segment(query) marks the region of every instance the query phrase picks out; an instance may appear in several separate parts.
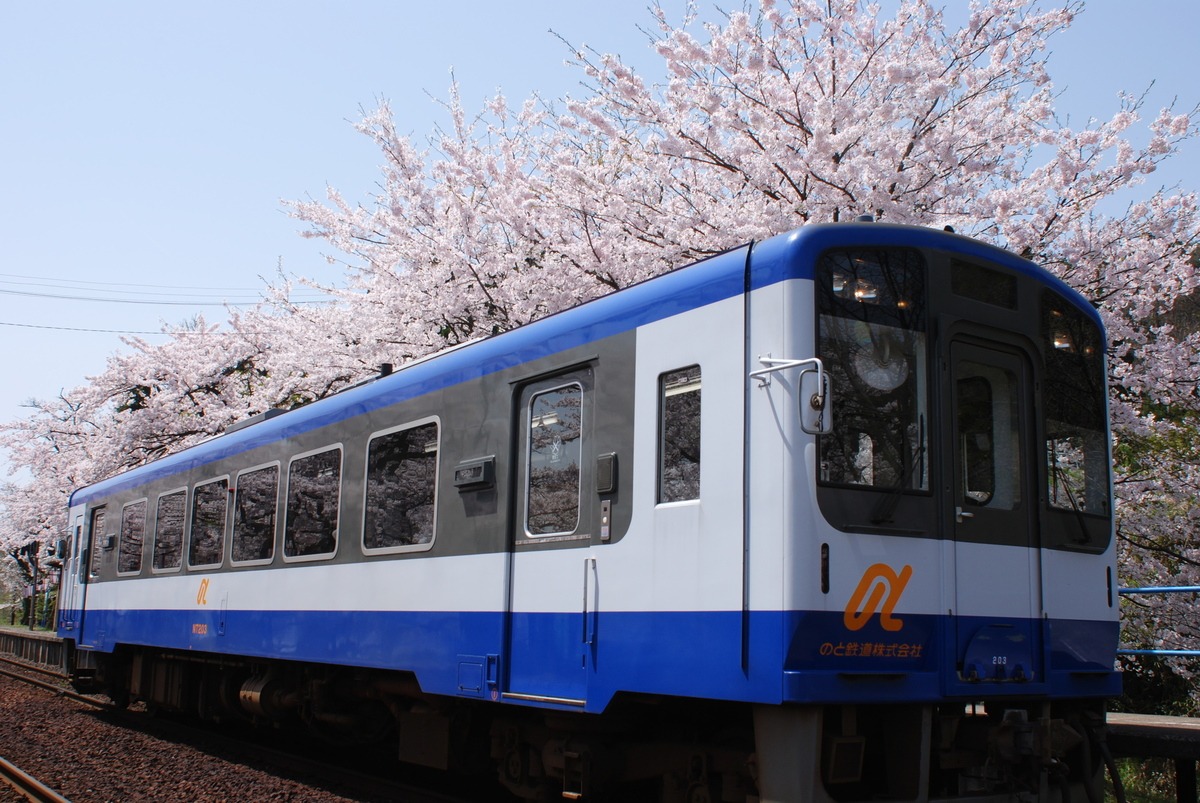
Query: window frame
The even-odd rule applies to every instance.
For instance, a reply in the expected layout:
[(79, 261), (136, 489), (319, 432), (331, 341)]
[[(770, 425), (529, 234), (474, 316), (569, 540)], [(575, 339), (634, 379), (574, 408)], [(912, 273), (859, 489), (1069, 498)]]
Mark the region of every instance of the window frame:
[[(187, 570), (203, 570), (220, 568), (224, 564), (230, 530), (229, 518), (230, 510), (229, 490), (230, 486), (230, 475), (226, 474), (195, 483), (191, 488), (189, 495), (189, 504), (186, 518), (187, 522)], [(195, 518), (197, 513), (196, 496), (201, 489), (221, 482), (225, 482), (224, 503), (224, 512), (221, 520), (222, 524), (221, 529), (219, 558), (216, 562), (206, 563), (192, 563), (195, 532)]]
[(694, 391), (700, 394), (697, 438), (701, 456), (703, 447), (703, 365), (698, 362), (687, 365), (662, 371), (658, 374), (657, 385), (657, 404), (656, 485), (655, 494), (656, 506), (694, 504), (699, 503), (702, 495), (703, 464), (702, 459), (697, 461), (697, 475), (695, 495), (684, 498), (664, 499), (665, 462), (667, 457), (666, 442), (667, 407), (666, 381), (668, 376), (688, 373), (694, 369), (698, 372), (699, 387)]
[[(287, 482), (283, 508), (284, 514), (281, 556), (284, 563), (299, 563), (331, 560), (338, 554), (341, 538), (341, 519), (343, 511), (341, 501), (343, 487), (346, 449), (341, 441), (293, 455), (288, 460)], [(335, 450), (338, 452), (338, 476), (336, 502), (337, 511), (333, 533), (333, 547), (330, 551), (310, 554), (288, 555), (287, 550), (289, 527), (291, 520), (291, 511), (290, 498), (292, 487), (292, 468), (297, 461)]]
[[(1040, 487), (1043, 515), (1043, 547), (1051, 549), (1100, 555), (1112, 547), (1116, 503), (1113, 481), (1111, 429), (1109, 422), (1105, 333), (1101, 327), (1061, 292), (1049, 287), (1041, 287), (1038, 298), (1038, 333), (1044, 375), (1036, 412), (1039, 435)], [(1058, 475), (1064, 462), (1057, 460), (1052, 444), (1070, 440), (1073, 435), (1086, 442), (1080, 453), (1084, 456), (1082, 502), (1062, 502), (1057, 490), (1058, 482), (1069, 495), (1072, 488)], [(1087, 411), (1077, 404), (1068, 416), (1051, 416), (1064, 411), (1063, 401), (1073, 395), (1095, 408)], [(1065, 334), (1070, 348), (1059, 348), (1059, 334)], [(1099, 501), (1099, 511), (1090, 502)], [(1080, 393), (1090, 385), (1091, 393)]]
[[(117, 576), (122, 577), (130, 577), (140, 575), (145, 564), (145, 557), (149, 519), (148, 497), (143, 497), (126, 503), (121, 507), (121, 521), (117, 539), (117, 554), (116, 558)], [(139, 504), (144, 506), (142, 514), (142, 541), (139, 553), (138, 566), (137, 570), (122, 571), (121, 568), (125, 542), (125, 519), (127, 510)]]
[[(242, 567), (269, 565), (274, 562), (277, 553), (281, 552), (280, 545), (280, 496), (282, 472), (281, 461), (277, 460), (239, 470), (234, 476), (234, 480), (231, 516), (229, 527), (229, 566)], [(275, 520), (272, 528), (271, 549), (271, 557), (248, 560), (239, 560), (235, 558), (235, 545), (238, 530), (237, 505), (242, 479), (245, 475), (266, 470), (272, 468), (276, 470), (274, 501), (274, 512)]]
[[(569, 538), (578, 535), (584, 525), (584, 477), (585, 447), (588, 436), (585, 430), (585, 401), (589, 390), (582, 377), (571, 374), (561, 376), (562, 382), (530, 390), (529, 396), (522, 408), (524, 441), (522, 446), (524, 453), (523, 500), (520, 525), (524, 539), (536, 541), (540, 540)], [(575, 523), (571, 530), (535, 533), (529, 529), (533, 484), (533, 418), (534, 402), (542, 396), (572, 388), (577, 388), (580, 403), (579, 442), (579, 456), (575, 508), (576, 514)]]
[[(107, 534), (107, 515), (108, 507), (106, 503), (95, 507), (88, 511), (89, 537), (90, 548), (87, 563), (86, 572), (89, 582), (94, 579), (99, 578), (102, 569), (104, 545), (101, 539)], [(96, 519), (100, 517), (101, 532), (97, 532)]]
[[(932, 280), (935, 269), (931, 255), (923, 249), (905, 245), (862, 245), (833, 246), (820, 253), (814, 262), (814, 343), (834, 391), (833, 430), (818, 436), (815, 475), (820, 497), (831, 503), (843, 491), (853, 495), (845, 497), (849, 504), (859, 505), (854, 494), (877, 494), (932, 499), (936, 482), (932, 465), (936, 386), (933, 324), (935, 313)], [(844, 475), (833, 477), (830, 470), (855, 464), (848, 451), (839, 449), (855, 431), (848, 428), (857, 422), (875, 423), (883, 416), (878, 398), (862, 399), (864, 393), (875, 393), (881, 398), (905, 389), (911, 383), (911, 394), (902, 398), (916, 418), (902, 421), (903, 429), (884, 430), (880, 446), (900, 446), (896, 451), (915, 458), (891, 467), (897, 482), (883, 482), (875, 477), (874, 455), (883, 452), (865, 429), (857, 431), (860, 444), (864, 437), (871, 441), (869, 481), (848, 481)], [(859, 398), (850, 401), (845, 389), (855, 383), (839, 381), (839, 375), (858, 376), (856, 366), (832, 347), (850, 348), (851, 338), (838, 338), (853, 328), (873, 336), (911, 336), (913, 349), (899, 351), (906, 363), (914, 364), (900, 383), (891, 387), (857, 383), (874, 390), (860, 390)], [(870, 288), (872, 295), (861, 298), (850, 286)], [(880, 271), (878, 279), (870, 275), (872, 266)], [(878, 415), (859, 416), (863, 409)], [(838, 258), (851, 263), (848, 267), (837, 262)], [(865, 277), (855, 269), (862, 264)], [(911, 439), (911, 431), (918, 433), (914, 443)], [(881, 301), (875, 293), (886, 292)], [(915, 291), (900, 296), (903, 289)], [(839, 269), (843, 285), (838, 287)]]
[[(152, 574), (172, 574), (181, 572), (184, 564), (184, 551), (187, 542), (190, 510), (189, 505), (189, 487), (185, 485), (159, 493), (155, 498), (154, 538), (152, 544), (150, 565)], [(181, 522), (178, 564), (170, 567), (155, 567), (155, 556), (158, 539), (161, 503), (163, 499), (177, 494), (182, 494), (184, 499), (183, 521)]]
[[(379, 555), (424, 552), (432, 549), (437, 540), (438, 528), (438, 509), (441, 496), (440, 489), (442, 474), (442, 439), (443, 429), (440, 416), (432, 415), (371, 433), (367, 439), (363, 459), (364, 471), (363, 475), (362, 516), (361, 535), (359, 545), (363, 555)], [(371, 484), (370, 464), (372, 443), (376, 440), (387, 436), (420, 428), (434, 423), (436, 430), (436, 454), (434, 462), (433, 491), (433, 515), (430, 540), (425, 543), (379, 547), (366, 547), (367, 516)]]

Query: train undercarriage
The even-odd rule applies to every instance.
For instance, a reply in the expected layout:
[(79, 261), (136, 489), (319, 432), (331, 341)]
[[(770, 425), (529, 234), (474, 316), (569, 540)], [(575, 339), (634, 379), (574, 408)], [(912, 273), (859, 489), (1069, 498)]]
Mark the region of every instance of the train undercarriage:
[(1003, 701), (925, 705), (761, 706), (649, 696), (619, 696), (603, 716), (486, 703), (424, 694), (411, 674), (279, 661), (255, 661), (164, 650), (119, 649), (110, 655), (75, 650), (73, 681), (81, 691), (105, 693), (121, 706), (140, 701), (153, 711), (174, 712), (213, 722), (237, 722), (291, 730), (299, 726), (333, 743), (384, 745), (401, 762), (463, 775), (495, 774), (501, 784), (518, 800), (645, 800), (666, 803), (745, 803), (768, 800), (849, 803), (864, 801), (1042, 801), (1050, 803), (1103, 800), (1104, 718), (1102, 701)]

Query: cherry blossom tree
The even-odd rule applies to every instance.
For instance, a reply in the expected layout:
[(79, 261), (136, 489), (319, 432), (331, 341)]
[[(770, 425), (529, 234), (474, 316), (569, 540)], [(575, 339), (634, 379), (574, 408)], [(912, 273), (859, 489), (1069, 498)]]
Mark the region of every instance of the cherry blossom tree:
[[(857, 0), (762, 2), (703, 26), (694, 13), (676, 26), (657, 8), (654, 46), (665, 63), (666, 81), (650, 82), (613, 56), (573, 50), (573, 61), (591, 84), (585, 97), (561, 101), (559, 110), (534, 98), (515, 110), (500, 96), (470, 119), (453, 91), (447, 105), (453, 125), (432, 135), (425, 149), (401, 134), (386, 103), (358, 124), (384, 154), (382, 191), (366, 204), (353, 204), (332, 188), (326, 203), (296, 203), (292, 210), (310, 231), (357, 261), (350, 285), (390, 321), (389, 339), (403, 354), (502, 329), (713, 252), (811, 222), (845, 220), (866, 212), (891, 222), (944, 226), (996, 243), (1042, 264), (1083, 293), (1101, 310), (1111, 337), (1111, 414), (1117, 434), (1119, 521), (1125, 582), (1135, 585), (1200, 580), (1192, 530), (1200, 481), (1197, 455), (1177, 445), (1194, 442), (1198, 341), (1195, 327), (1177, 332), (1168, 321), (1174, 303), (1195, 291), (1199, 221), (1194, 193), (1150, 188), (1145, 183), (1197, 130), (1197, 110), (1162, 109), (1148, 117), (1138, 96), (1121, 95), (1110, 115), (1074, 128), (1059, 121), (1046, 64), (1047, 42), (1081, 11), (1077, 2), (1042, 12), (1025, 0), (998, 0), (974, 5), (962, 26), (951, 30), (930, 1), (902, 2), (891, 19)], [(1146, 637), (1182, 611), (1176, 600), (1134, 606), (1135, 631)]]
[[(1148, 111), (1137, 95), (1115, 95), (1114, 108), (1075, 127), (1057, 118), (1047, 45), (1082, 9), (1078, 1), (1042, 10), (1033, 0), (990, 0), (973, 4), (961, 22), (950, 26), (931, 0), (899, 0), (890, 16), (860, 0), (757, 0), (734, 12), (705, 19), (693, 8), (678, 22), (654, 7), (646, 33), (663, 66), (662, 76), (642, 76), (616, 57), (567, 45), (570, 62), (587, 82), (579, 97), (511, 103), (500, 94), (471, 114), (453, 86), (445, 105), (447, 123), (421, 142), (405, 135), (386, 101), (356, 124), (382, 154), (379, 190), (361, 203), (330, 187), (325, 198), (288, 205), (308, 236), (324, 239), (348, 266), (333, 303), (315, 308), (291, 303), (291, 285), (281, 278), (260, 307), (235, 315), (221, 332), (201, 322), (158, 347), (133, 339), (102, 375), (4, 428), (2, 442), (34, 481), (6, 489), (0, 538), (20, 539), (58, 530), (68, 489), (192, 443), (253, 412), (317, 399), (372, 374), (383, 362), (400, 363), (443, 347), (505, 330), (723, 249), (813, 222), (847, 220), (866, 212), (886, 221), (953, 228), (1026, 255), (1077, 288), (1099, 308), (1110, 333), (1111, 412), (1117, 440), (1118, 488), (1124, 583), (1200, 582), (1192, 524), (1199, 515), (1200, 457), (1189, 446), (1197, 424), (1200, 333), (1171, 316), (1177, 300), (1190, 298), (1198, 281), (1192, 256), (1200, 245), (1200, 223), (1195, 194), (1151, 184), (1155, 171), (1199, 132), (1197, 108)], [(1180, 610), (1175, 602), (1138, 605), (1130, 620), (1145, 635)]]

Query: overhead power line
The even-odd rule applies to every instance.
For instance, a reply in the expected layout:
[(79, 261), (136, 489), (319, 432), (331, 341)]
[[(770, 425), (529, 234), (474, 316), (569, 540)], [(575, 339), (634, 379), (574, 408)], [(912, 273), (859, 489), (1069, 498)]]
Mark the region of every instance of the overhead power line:
[[(260, 292), (263, 287), (190, 286), (186, 285), (170, 285), (143, 283), (132, 283), (101, 281), (80, 279), (65, 279), (53, 277), (18, 274), (0, 273), (0, 283), (53, 287), (112, 288), (149, 288), (155, 290), (178, 290), (201, 291), (217, 294), (243, 294)], [(9, 281), (15, 279), (30, 281)]]
[[(250, 306), (264, 302), (262, 298), (241, 301), (217, 300), (207, 301), (194, 299), (186, 301), (159, 299), (112, 298), (14, 290), (0, 287), (0, 294), (30, 297), (94, 302), (162, 306), (187, 306), (191, 307), (204, 306)], [(289, 299), (290, 303), (299, 304), (315, 304), (330, 303), (332, 299), (319, 300), (315, 299), (301, 300)]]
[[(14, 327), (45, 330), (92, 333), (143, 335), (162, 335), (166, 336), (185, 335), (228, 335), (233, 333), (226, 331), (213, 332), (208, 331), (177, 330), (168, 332), (158, 331), (121, 330), (111, 329), (85, 328), (45, 325), (39, 325), (0, 321), (0, 326)], [(253, 333), (241, 333), (245, 334), (255, 334)]]
[[(193, 306), (248, 306), (263, 302), (263, 288), (141, 284), (53, 278), (14, 274), (0, 273), (0, 294), (52, 299), (131, 304)], [(291, 301), (299, 304), (326, 303), (330, 300), (321, 293), (293, 294)], [(55, 292), (15, 289), (15, 288), (44, 288)]]
[(123, 298), (108, 298), (13, 290), (0, 287), (0, 294), (53, 299), (126, 304), (166, 306), (247, 306), (258, 302), (203, 301), (199, 300), (183, 301), (160, 299), (156, 300)]

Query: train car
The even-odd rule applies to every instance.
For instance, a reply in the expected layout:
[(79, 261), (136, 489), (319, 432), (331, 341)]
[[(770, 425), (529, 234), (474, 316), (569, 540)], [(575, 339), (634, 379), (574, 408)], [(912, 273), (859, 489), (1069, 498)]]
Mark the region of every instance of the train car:
[(70, 548), (58, 624), (80, 686), (206, 717), (308, 726), (338, 739), (393, 739), (401, 761), (440, 768), (491, 771), (520, 799), (711, 801), (1061, 801), (1099, 798), (1105, 698), (1120, 692), (1104, 333), (1093, 306), (1032, 262), (947, 231), (862, 222), (816, 225), (738, 248), (505, 333), (457, 347), (299, 409), (265, 416), (197, 446), (74, 492), (69, 506)]

